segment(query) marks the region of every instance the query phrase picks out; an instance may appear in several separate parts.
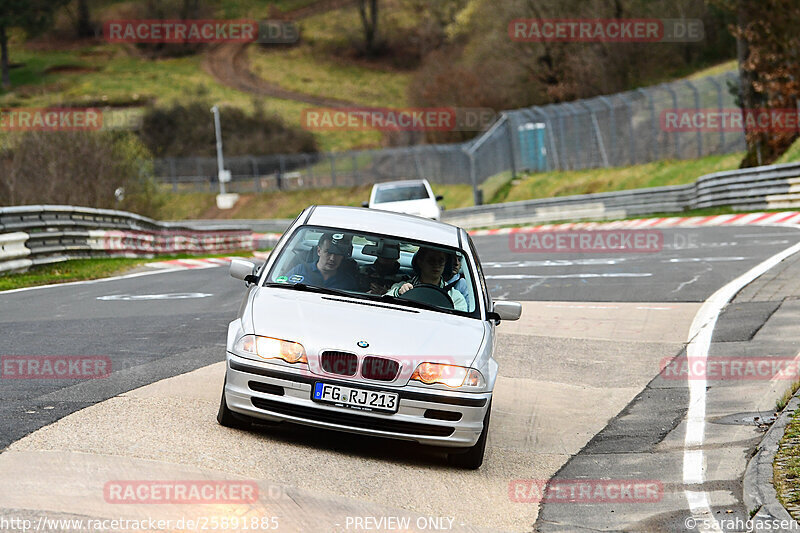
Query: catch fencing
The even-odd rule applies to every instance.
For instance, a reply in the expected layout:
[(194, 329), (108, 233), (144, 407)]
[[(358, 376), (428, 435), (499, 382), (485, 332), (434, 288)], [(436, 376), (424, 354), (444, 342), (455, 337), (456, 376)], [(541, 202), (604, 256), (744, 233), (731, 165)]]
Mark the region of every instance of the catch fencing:
[(661, 213), (679, 213), (686, 210), (725, 206), (740, 210), (786, 209), (800, 207), (800, 163), (790, 163), (719, 172), (702, 176), (691, 184), (531, 200), (463, 208), (445, 211), (443, 215), (443, 221), (467, 228), (473, 228), (500, 225), (529, 224), (581, 220), (619, 219), (634, 216)]
[[(426, 178), (438, 184), (469, 184), (476, 188), (488, 178), (506, 172), (568, 170), (624, 166), (668, 159), (688, 159), (745, 150), (744, 131), (680, 132), (664, 127), (662, 113), (674, 109), (710, 111), (737, 108), (734, 93), (738, 93), (739, 77), (734, 71), (716, 75), (692, 80), (683, 80), (606, 96), (502, 112), (490, 128), (469, 142), (341, 152), (233, 157), (224, 159), (226, 168), (231, 171), (232, 181), (226, 186), (230, 192), (249, 192), (362, 185), (399, 179)], [(175, 192), (199, 189), (213, 191), (218, 187), (216, 158), (169, 158), (156, 160), (155, 171), (160, 181), (170, 184)]]

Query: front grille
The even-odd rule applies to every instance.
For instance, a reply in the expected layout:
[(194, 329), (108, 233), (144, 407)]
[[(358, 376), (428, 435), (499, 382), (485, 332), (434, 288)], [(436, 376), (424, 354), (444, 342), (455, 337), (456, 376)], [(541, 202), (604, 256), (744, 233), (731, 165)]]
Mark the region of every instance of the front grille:
[(425, 436), (432, 436), (445, 437), (454, 433), (455, 428), (451, 427), (392, 420), (391, 419), (357, 415), (348, 413), (329, 410), (322, 410), (259, 398), (252, 396), (251, 401), (255, 407), (271, 412), (308, 420), (328, 423), (351, 427), (397, 433)]
[(322, 367), (324, 371), (329, 373), (348, 376), (355, 376), (358, 365), (358, 359), (356, 355), (351, 353), (334, 351), (327, 351), (322, 353), (320, 358)]
[(391, 381), (395, 379), (399, 370), (399, 363), (393, 360), (377, 357), (369, 356), (364, 358), (361, 373), (364, 378), (382, 381)]

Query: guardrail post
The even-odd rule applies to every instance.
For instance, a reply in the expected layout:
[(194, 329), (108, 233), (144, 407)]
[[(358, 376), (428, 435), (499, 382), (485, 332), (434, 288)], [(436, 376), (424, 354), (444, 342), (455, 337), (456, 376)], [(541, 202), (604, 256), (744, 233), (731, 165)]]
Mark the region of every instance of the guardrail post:
[(282, 153), (279, 157), (279, 169), (278, 173), (276, 177), (276, 183), (278, 190), (283, 190), (283, 176), (286, 170), (285, 165), (285, 159)]

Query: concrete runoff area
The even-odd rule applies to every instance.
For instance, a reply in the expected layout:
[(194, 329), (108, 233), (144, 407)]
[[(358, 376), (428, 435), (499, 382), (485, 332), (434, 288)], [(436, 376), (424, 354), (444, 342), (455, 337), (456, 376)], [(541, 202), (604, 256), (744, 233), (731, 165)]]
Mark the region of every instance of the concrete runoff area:
[[(0, 510), (6, 514), (119, 518), (177, 518), (212, 514), (246, 516), (250, 513), (276, 515), (282, 524), (280, 531), (354, 531), (356, 517), (389, 518), (411, 517), (411, 531), (425, 530), (426, 520), (451, 519), (453, 531), (528, 531), (537, 517), (538, 504), (511, 502), (508, 485), (515, 479), (547, 480), (636, 396), (658, 370), (659, 361), (679, 353), (698, 304), (616, 304), (600, 313), (590, 305), (583, 307), (569, 303), (558, 309), (563, 321), (543, 320), (553, 302), (526, 302), (521, 321), (501, 324), (497, 354), (501, 372), (496, 388), (487, 457), (480, 471), (464, 471), (448, 467), (442, 455), (401, 441), (364, 437), (285, 424), (242, 431), (219, 427), (215, 420), (225, 365), (219, 363), (142, 387), (79, 411), (14, 443), (0, 457)], [(103, 488), (110, 480), (184, 479), (256, 480), (263, 496), (254, 505), (122, 505), (105, 502)], [(609, 332), (607, 320), (623, 325)], [(268, 498), (279, 486), (280, 499)], [(576, 324), (581, 330), (581, 338), (574, 339)]]

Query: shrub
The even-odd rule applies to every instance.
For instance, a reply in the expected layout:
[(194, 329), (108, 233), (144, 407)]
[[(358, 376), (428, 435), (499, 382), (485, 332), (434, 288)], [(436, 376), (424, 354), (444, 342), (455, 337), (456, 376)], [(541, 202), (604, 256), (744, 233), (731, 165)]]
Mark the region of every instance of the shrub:
[[(128, 132), (28, 132), (9, 135), (0, 151), (0, 174), (4, 177), (0, 184), (0, 202), (4, 205), (58, 204), (128, 210), (147, 216), (157, 216), (161, 202), (152, 173), (152, 162), (148, 151), (136, 136)], [(121, 200), (114, 193), (120, 189), (125, 194)]]
[[(144, 143), (156, 157), (214, 156), (216, 147), (213, 116), (210, 110), (212, 104), (205, 101), (197, 101), (187, 104), (177, 103), (168, 108), (153, 108), (145, 113), (139, 134)], [(317, 148), (313, 135), (307, 131), (287, 126), (280, 118), (268, 115), (260, 105), (256, 105), (255, 113), (249, 116), (242, 109), (223, 106), (220, 110), (220, 122), (225, 156), (248, 155), (264, 155), (278, 153), (316, 152)]]

